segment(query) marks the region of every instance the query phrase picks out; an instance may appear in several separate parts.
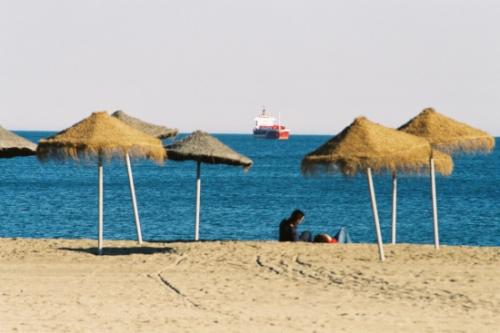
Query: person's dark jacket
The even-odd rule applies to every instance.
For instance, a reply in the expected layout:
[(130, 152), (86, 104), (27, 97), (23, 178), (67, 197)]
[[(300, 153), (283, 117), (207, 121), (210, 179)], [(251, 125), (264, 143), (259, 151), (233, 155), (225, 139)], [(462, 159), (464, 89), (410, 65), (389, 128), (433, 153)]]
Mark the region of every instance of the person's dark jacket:
[(279, 241), (281, 242), (285, 242), (289, 241), (290, 242), (294, 242), (298, 240), (296, 226), (293, 225), (286, 219), (280, 223), (279, 232)]

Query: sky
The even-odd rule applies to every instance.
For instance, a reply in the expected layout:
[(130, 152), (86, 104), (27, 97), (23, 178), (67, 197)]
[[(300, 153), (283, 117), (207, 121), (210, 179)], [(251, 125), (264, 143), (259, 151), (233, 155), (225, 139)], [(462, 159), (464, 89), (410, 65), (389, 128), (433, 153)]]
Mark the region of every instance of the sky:
[(216, 133), (251, 133), (254, 118), (264, 106), (296, 134), (336, 134), (360, 115), (387, 126), (398, 127), (427, 107), (500, 136), (500, 0), (424, 0), (414, 1), (392, 0), (302, 0), (146, 0), (0, 0), (0, 126), (17, 130), (61, 130), (88, 116), (92, 111), (120, 109), (143, 120), (178, 128), (185, 133), (198, 129)]

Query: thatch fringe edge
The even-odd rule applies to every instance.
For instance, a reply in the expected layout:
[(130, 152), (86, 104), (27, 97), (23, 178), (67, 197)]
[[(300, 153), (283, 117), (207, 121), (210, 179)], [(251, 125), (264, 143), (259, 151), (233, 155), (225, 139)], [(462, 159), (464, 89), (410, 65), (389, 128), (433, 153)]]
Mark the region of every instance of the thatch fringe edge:
[(105, 161), (109, 161), (116, 158), (123, 158), (128, 153), (131, 158), (144, 158), (149, 159), (161, 165), (167, 159), (166, 151), (161, 147), (151, 147), (133, 146), (128, 148), (118, 147), (102, 148), (104, 147), (95, 148), (88, 145), (81, 145), (77, 146), (71, 145), (57, 145), (53, 143), (47, 144), (41, 142), (38, 146), (36, 154), (38, 158), (41, 162), (46, 162), (49, 160), (63, 161), (64, 160), (71, 159), (77, 162), (93, 161), (99, 158)]
[[(340, 172), (347, 176), (353, 176), (359, 173), (365, 173), (369, 167), (374, 173), (395, 172), (400, 172), (408, 174), (413, 174), (417, 175), (429, 172), (429, 163), (421, 163), (415, 164), (415, 161), (407, 162), (396, 161), (389, 163), (386, 161), (378, 161), (372, 157), (366, 158), (353, 158), (353, 159), (330, 156), (310, 156), (303, 159), (301, 165), (301, 170), (304, 175), (309, 176), (321, 173), (333, 173)], [(435, 159), (436, 172), (444, 176), (449, 176), (453, 170), (453, 162), (450, 156), (445, 157), (441, 156)]]
[(186, 154), (181, 154), (177, 153), (173, 150), (167, 150), (169, 159), (176, 161), (184, 161), (191, 160), (204, 163), (213, 164), (224, 164), (243, 167), (244, 171), (247, 172), (252, 166), (253, 162), (245, 163), (240, 161), (236, 161), (232, 159), (227, 159), (219, 157), (215, 157), (210, 155), (205, 155), (201, 156), (197, 154), (196, 155)]
[(487, 135), (481, 137), (474, 136), (472, 137), (462, 137), (458, 139), (450, 139), (450, 142), (442, 142), (437, 144), (433, 144), (434, 148), (449, 154), (454, 153), (472, 153), (476, 152), (481, 153), (490, 153), (495, 147), (496, 142), (494, 137)]
[(0, 158), (13, 158), (19, 156), (25, 157), (26, 156), (33, 156), (37, 153), (33, 150), (29, 148), (3, 148), (5, 149), (0, 149)]

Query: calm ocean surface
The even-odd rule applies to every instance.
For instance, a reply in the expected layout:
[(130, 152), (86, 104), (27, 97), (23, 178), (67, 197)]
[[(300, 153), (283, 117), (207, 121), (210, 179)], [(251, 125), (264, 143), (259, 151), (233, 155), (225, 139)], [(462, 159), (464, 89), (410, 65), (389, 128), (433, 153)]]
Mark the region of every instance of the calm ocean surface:
[[(276, 240), (278, 223), (297, 207), (306, 212), (306, 218), (301, 228), (317, 233), (323, 232), (334, 233), (341, 226), (347, 226), (354, 242), (373, 242), (375, 238), (368, 190), (365, 176), (348, 178), (338, 175), (304, 178), (300, 172), (300, 161), (303, 155), (325, 142), (330, 136), (306, 136), (294, 135), (287, 141), (257, 140), (250, 135), (215, 135), (223, 142), (254, 160), (254, 166), (246, 175), (241, 168), (202, 164), (202, 199), (200, 237), (205, 240)], [(97, 167), (93, 165), (78, 165), (72, 162), (40, 164), (34, 157), (9, 159), (1, 159), (0, 188), (0, 237), (69, 238), (97, 238)], [(437, 179), (441, 243), (457, 245), (500, 245), (500, 153), (497, 149), (493, 154), (456, 157), (454, 175)], [(169, 161), (162, 167), (146, 161), (132, 161), (144, 240), (191, 240), (194, 233), (195, 176), (195, 163)], [(399, 186), (398, 242), (417, 243), (433, 243), (429, 178), (424, 176), (400, 177)], [(135, 231), (126, 171), (123, 163), (115, 161), (105, 166), (104, 239), (135, 239)], [(384, 242), (390, 242), (391, 218), (391, 180), (389, 176), (375, 176), (375, 183)], [(46, 132), (17, 132), (35, 142), (52, 133)]]

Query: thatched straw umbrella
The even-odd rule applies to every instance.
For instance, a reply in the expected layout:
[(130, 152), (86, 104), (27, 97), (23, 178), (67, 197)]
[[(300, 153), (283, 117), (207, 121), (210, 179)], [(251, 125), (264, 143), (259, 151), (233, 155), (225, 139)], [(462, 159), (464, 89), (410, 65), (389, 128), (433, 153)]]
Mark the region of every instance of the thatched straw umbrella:
[[(372, 176), (372, 172), (409, 172), (418, 173), (428, 167), (428, 162), (431, 151), (430, 145), (426, 140), (376, 124), (363, 117), (359, 117), (338, 135), (331, 139), (314, 151), (305, 156), (300, 167), (305, 175), (320, 172), (335, 172), (339, 171), (345, 175), (354, 175), (365, 171), (367, 175), (380, 260), (384, 261), (384, 253), (377, 206)], [(443, 173), (452, 172), (452, 159), (443, 155), (442, 162), (439, 166)]]
[[(174, 137), (178, 134), (178, 130), (173, 128), (168, 128), (164, 126), (148, 123), (137, 118), (131, 116), (120, 110), (118, 110), (111, 114), (111, 116), (138, 130), (151, 136), (155, 137), (159, 139), (163, 139), (167, 138)], [(131, 194), (132, 205), (134, 213), (134, 217), (137, 225), (140, 225), (139, 212), (138, 212), (136, 195), (135, 192), (135, 188), (132, 175), (132, 168), (131, 163), (129, 158), (126, 158), (126, 166), (128, 171), (130, 188)]]
[[(462, 153), (485, 152), (491, 152), (495, 145), (495, 141), (494, 137), (483, 131), (452, 119), (437, 112), (432, 108), (426, 108), (421, 113), (399, 128), (400, 131), (424, 138), (429, 141), (433, 148), (449, 153), (464, 152)], [(437, 153), (435, 150), (430, 160), (432, 205), (435, 240), (435, 248), (439, 250), (439, 240), (438, 219), (436, 189), (435, 172), (435, 164), (437, 161)]]
[(399, 128), (401, 131), (427, 139), (435, 149), (449, 153), (463, 152), (467, 153), (484, 152), (491, 152), (495, 146), (495, 141), (494, 137), (484, 131), (475, 128), (445, 116), (437, 112), (432, 108), (426, 108), (421, 113)]
[(236, 152), (211, 135), (201, 131), (195, 131), (189, 136), (180, 141), (176, 142), (166, 147), (169, 159), (180, 161), (192, 160), (197, 162), (196, 177), (196, 199), (195, 222), (195, 240), (199, 240), (200, 206), (201, 184), (201, 163), (218, 164), (224, 164), (237, 166), (241, 166), (247, 171), (253, 163), (250, 159)]
[[(164, 161), (166, 157), (161, 141), (129, 126), (118, 120), (109, 116), (106, 112), (97, 112), (67, 129), (49, 138), (40, 140), (37, 150), (37, 156), (42, 162), (50, 159), (61, 160), (73, 159), (77, 161), (98, 159), (98, 177), (99, 191), (98, 210), (99, 214), (98, 223), (98, 244), (99, 254), (102, 254), (103, 230), (103, 161), (118, 157), (128, 160), (132, 157), (137, 158), (147, 158), (160, 163)], [(140, 244), (142, 241), (140, 225), (136, 219), (137, 236)], [(133, 179), (129, 169), (129, 179)]]
[(11, 132), (7, 130), (0, 126), (0, 158), (10, 158), (18, 156), (28, 156), (35, 155), (36, 149), (36, 145), (30, 141)]
[(157, 125), (145, 122), (137, 118), (130, 116), (124, 112), (120, 110), (114, 112), (111, 116), (116, 118), (120, 120), (128, 125), (141, 131), (154, 137), (161, 139), (163, 139), (171, 137), (175, 137), (178, 133), (178, 129)]

